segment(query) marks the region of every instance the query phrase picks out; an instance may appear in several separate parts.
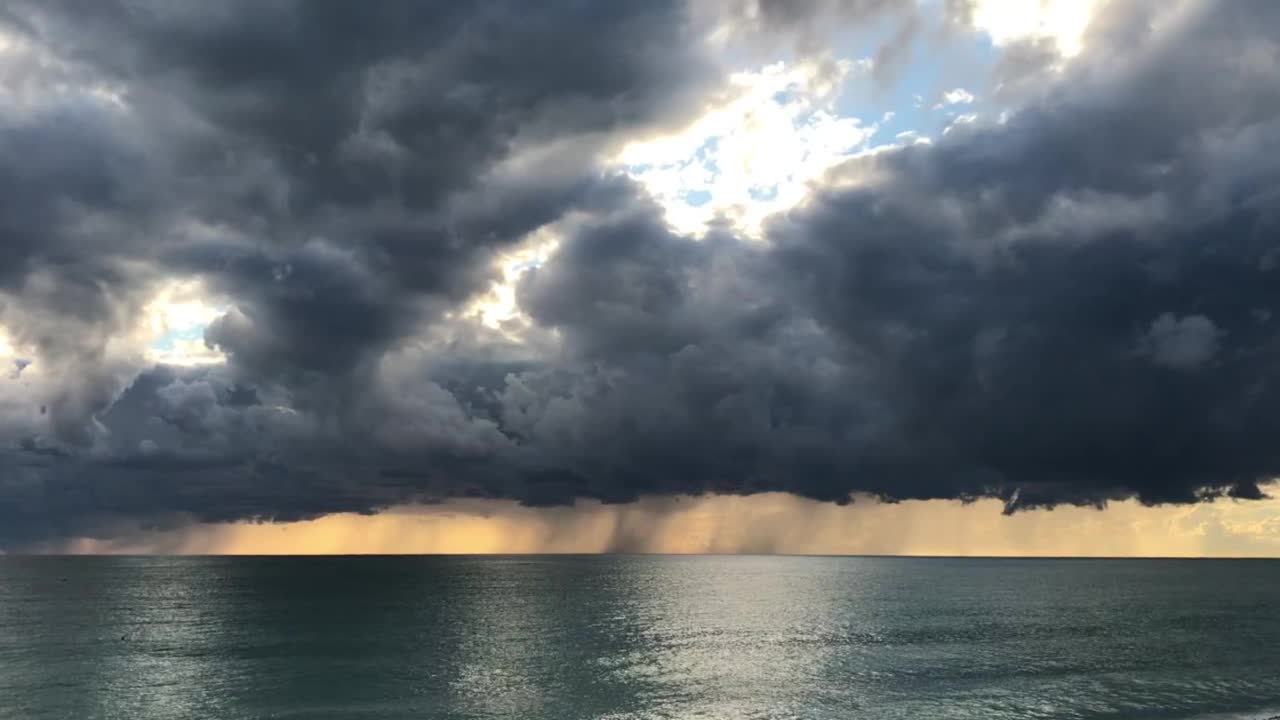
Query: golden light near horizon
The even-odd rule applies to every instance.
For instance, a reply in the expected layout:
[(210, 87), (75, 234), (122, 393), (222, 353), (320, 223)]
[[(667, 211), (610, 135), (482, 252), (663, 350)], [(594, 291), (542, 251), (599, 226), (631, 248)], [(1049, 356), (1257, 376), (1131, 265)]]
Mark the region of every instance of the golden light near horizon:
[(533, 508), (498, 500), (457, 500), (438, 505), (397, 507), (375, 515), (335, 514), (301, 522), (198, 524), (163, 532), (140, 532), (109, 541), (80, 538), (46, 549), (72, 553), (283, 554), (491, 554), (644, 552), (649, 553), (721, 553), (948, 556), (1280, 557), (1280, 498), (1248, 502), (1225, 500), (1196, 505), (1147, 507), (1132, 501), (1112, 502), (1105, 511), (1072, 506), (1002, 515), (1000, 501), (906, 501), (887, 505), (868, 498), (843, 506), (774, 493), (746, 496), (717, 496), (646, 499), (622, 506), (583, 501), (572, 507)]

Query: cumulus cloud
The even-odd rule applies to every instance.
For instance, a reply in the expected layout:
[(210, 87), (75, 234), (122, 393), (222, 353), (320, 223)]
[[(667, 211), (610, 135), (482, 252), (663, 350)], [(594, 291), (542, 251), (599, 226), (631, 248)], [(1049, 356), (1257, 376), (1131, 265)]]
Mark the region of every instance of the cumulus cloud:
[(970, 104), (976, 99), (974, 95), (963, 88), (955, 88), (942, 94), (942, 102), (938, 107), (945, 105)]
[(1217, 352), (1219, 330), (1210, 319), (1202, 315), (1193, 315), (1179, 319), (1166, 312), (1155, 320), (1144, 339), (1153, 361), (1170, 368), (1182, 370), (1194, 370), (1203, 366), (1211, 360)]
[[(10, 111), (0, 143), (4, 164), (6, 261), (0, 282), (12, 299), (3, 321), (10, 332), (40, 348), (42, 358), (104, 354), (102, 333), (124, 328), (153, 277), (181, 273), (199, 276), (233, 305), (206, 340), (252, 372), (343, 371), (402, 334), (411, 319), (466, 297), (486, 279), (488, 255), (585, 199), (600, 181), (594, 158), (618, 128), (640, 130), (678, 115), (705, 74), (678, 4), (658, 3), (647, 9), (586, 12), (570, 1), (528, 17), (515, 5), (497, 3), (469, 11), (396, 2), (365, 12), (336, 3), (279, 2), (203, 6), (199, 3), (17, 3), (10, 8), (6, 30), (69, 78), (61, 89)], [(104, 407), (122, 384), (114, 371), (113, 381), (68, 412), (67, 428)], [(576, 141), (572, 152), (543, 152), (569, 137)], [(116, 88), (112, 103), (99, 100), (101, 87)]]
[[(1258, 483), (1280, 474), (1278, 349), (1269, 317), (1279, 299), (1272, 275), (1280, 207), (1280, 94), (1274, 81), (1277, 9), (1271, 2), (1108, 4), (1053, 73), (1008, 73), (1043, 85), (1001, 123), (974, 116), (934, 141), (854, 153), (810, 182), (798, 205), (761, 220), (751, 238), (717, 221), (696, 238), (672, 228), (649, 190), (608, 163), (630, 144), (681, 134), (725, 91), (713, 50), (724, 12), (678, 2), (618, 3), (359, 4), (276, 0), (250, 3), (12, 3), (1, 17), (0, 89), (22, 101), (0, 104), (0, 445), (0, 545), (112, 534), (127, 526), (252, 519), (294, 520), (460, 496), (504, 498), (535, 506), (687, 494), (781, 492), (842, 504), (859, 492), (890, 500), (997, 497), (1007, 509), (1132, 498), (1148, 503), (1189, 502), (1222, 494), (1259, 497)], [(177, 285), (200, 288), (201, 342), (216, 363), (155, 367), (145, 340), (155, 298)], [(810, 43), (811, 19), (899, 17), (884, 3), (757, 3), (729, 20), (756, 32)], [(475, 303), (494, 295), (506, 301), (501, 322), (476, 322)]]

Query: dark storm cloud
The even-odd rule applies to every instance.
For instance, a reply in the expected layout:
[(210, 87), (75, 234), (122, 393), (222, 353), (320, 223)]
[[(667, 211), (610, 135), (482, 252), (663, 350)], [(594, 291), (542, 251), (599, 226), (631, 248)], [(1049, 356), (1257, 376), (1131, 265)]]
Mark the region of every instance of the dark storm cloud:
[[(1163, 4), (1116, 4), (1094, 21), (1084, 55), (1057, 74), (1035, 58), (1018, 78), (1048, 78), (1008, 120), (955, 127), (933, 145), (885, 150), (845, 162), (756, 241), (721, 227), (696, 240), (673, 233), (640, 188), (602, 168), (600, 156), (628, 136), (687, 121), (713, 80), (684, 7), (662, 3), (262, 3), (65, 3), (14, 4), (4, 16), (7, 31), (28, 40), (27, 67), (79, 90), (56, 97), (23, 86), (28, 101), (0, 110), (0, 324), (39, 355), (0, 387), (0, 543), (113, 532), (123, 524), (254, 518), (288, 520), (455, 496), (512, 497), (533, 505), (682, 493), (782, 491), (839, 502), (860, 491), (892, 499), (1002, 497), (1010, 508), (1137, 497), (1147, 502), (1182, 502), (1220, 493), (1257, 497), (1257, 482), (1280, 474), (1280, 360), (1273, 316), (1280, 298), (1280, 87), (1275, 84), (1277, 5), (1237, 2), (1188, 13)], [(157, 282), (194, 277), (228, 307), (204, 334), (229, 363), (200, 369), (151, 368), (119, 348)], [(515, 295), (530, 322), (520, 342), (457, 317), (460, 304), (487, 288), (495, 255), (548, 226), (562, 239), (552, 258), (524, 275)], [(759, 4), (760, 31), (793, 38), (815, 18), (900, 12), (877, 3)], [(3, 394), (41, 377), (27, 395)]]
[[(34, 348), (43, 383), (24, 397), (40, 414), (0, 397), (1, 425), (11, 442), (75, 448), (76, 466), (40, 470), (69, 488), (192, 460), (195, 475), (219, 479), (231, 495), (257, 486), (262, 455), (311, 456), (297, 447), (324, 447), (356, 417), (394, 414), (365, 407), (381, 355), (438, 315), (487, 285), (493, 253), (574, 208), (608, 204), (616, 183), (602, 175), (598, 157), (628, 133), (651, 131), (689, 117), (714, 77), (682, 3), (552, 2), (531, 11), (524, 3), (314, 2), (68, 2), (10, 3), (0, 19), (9, 44), (1, 77), (8, 102), (0, 112), (0, 320), (17, 345)], [(229, 310), (207, 329), (206, 342), (230, 357), (226, 386), (277, 396), (275, 404), (226, 407), (206, 390), (151, 417), (173, 432), (144, 437), (115, 409), (135, 394), (164, 393), (138, 378), (142, 349), (123, 342), (158, 283), (174, 277), (198, 278)], [(289, 514), (286, 489), (252, 494), (278, 501), (247, 505), (225, 516)], [(218, 492), (180, 483), (182, 497), (207, 498), (209, 507), (225, 505)], [(343, 435), (330, 455), (368, 457), (357, 439)], [(329, 511), (364, 502), (297, 500)], [(208, 463), (201, 454), (254, 460)]]
[[(20, 42), (16, 61), (47, 84), (21, 83), (28, 103), (7, 108), (0, 145), (5, 261), (0, 273), (6, 324), (21, 342), (41, 348), (45, 359), (80, 356), (79, 366), (99, 365), (109, 335), (135, 316), (153, 275), (191, 274), (232, 299), (237, 309), (212, 328), (209, 340), (252, 374), (306, 371), (341, 373), (402, 335), (415, 313), (429, 317), (444, 302), (459, 302), (484, 284), (492, 252), (591, 197), (600, 183), (597, 152), (616, 141), (616, 131), (651, 129), (694, 108), (710, 66), (697, 51), (682, 6), (676, 3), (550, 3), (531, 13), (520, 3), (482, 4), (387, 2), (368, 8), (345, 2), (69, 2), (12, 4), (5, 13), (5, 31)], [(87, 445), (89, 416), (104, 409), (126, 379), (110, 371), (75, 403), (52, 403), (61, 439)], [(72, 92), (48, 91), (59, 83)]]
[[(556, 323), (576, 357), (572, 365), (512, 375), (503, 392), (503, 426), (540, 453), (549, 465), (557, 464), (583, 480), (584, 492), (613, 501), (629, 500), (641, 495), (705, 491), (742, 492), (783, 489), (825, 499), (844, 500), (848, 494), (826, 473), (814, 472), (830, 461), (828, 450), (856, 439), (848, 434), (852, 416), (870, 409), (831, 400), (860, 391), (863, 380), (855, 369), (833, 363), (831, 341), (783, 299), (761, 295), (778, 289), (755, 283), (767, 277), (766, 255), (726, 240), (721, 248), (713, 240), (689, 253), (688, 242), (657, 230), (638, 231), (627, 222), (577, 238), (583, 245), (606, 244), (619, 232), (634, 232), (642, 239), (598, 257), (594, 249), (571, 249), (562, 266), (534, 273), (522, 289), (537, 318)], [(550, 302), (546, 295), (571, 290), (594, 292), (604, 287), (609, 291), (562, 304)], [(605, 282), (586, 286), (565, 278), (595, 274)], [(578, 264), (596, 256), (592, 268)]]
[(535, 318), (559, 328), (582, 362), (576, 371), (519, 375), (507, 386), (506, 424), (574, 462), (583, 477), (610, 477), (611, 498), (653, 493), (778, 489), (833, 500), (861, 491), (893, 498), (1003, 497), (1011, 508), (1136, 497), (1146, 502), (1184, 502), (1219, 493), (1257, 498), (1257, 483), (1280, 474), (1276, 338), (1271, 318), (1280, 294), (1275, 276), (1280, 167), (1269, 150), (1280, 146), (1280, 90), (1268, 79), (1277, 53), (1274, 5), (1237, 3), (1185, 19), (1181, 32), (1154, 33), (1153, 7), (1126, 6), (1097, 21), (1097, 63), (1074, 66), (1056, 92), (1001, 124), (956, 129), (935, 146), (917, 146), (849, 162), (804, 206), (772, 222), (768, 249), (723, 239), (693, 245), (632, 219), (585, 230), (525, 282), (523, 301)]

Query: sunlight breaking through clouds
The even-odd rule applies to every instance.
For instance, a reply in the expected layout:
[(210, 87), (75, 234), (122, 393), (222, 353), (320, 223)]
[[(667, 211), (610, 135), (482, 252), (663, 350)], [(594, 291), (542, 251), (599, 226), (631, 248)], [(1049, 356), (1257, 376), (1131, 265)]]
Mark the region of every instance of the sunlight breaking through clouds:
[(477, 320), (487, 327), (504, 333), (509, 339), (518, 340), (528, 322), (518, 302), (516, 295), (519, 282), (526, 272), (543, 265), (560, 244), (555, 229), (548, 227), (535, 232), (529, 240), (508, 252), (502, 254), (492, 263), (498, 278), (486, 293), (481, 294), (464, 313), (464, 316)]
[(1005, 45), (1019, 40), (1045, 38), (1053, 41), (1061, 54), (1070, 59), (1082, 50), (1084, 33), (1100, 0), (976, 0), (972, 10), (972, 21), (977, 28), (987, 33), (996, 45)]
[(625, 146), (619, 159), (665, 208), (668, 221), (678, 232), (699, 235), (710, 221), (723, 217), (744, 232), (758, 236), (764, 218), (794, 205), (804, 197), (809, 182), (865, 146), (878, 127), (856, 118), (839, 116), (835, 108), (845, 81), (867, 69), (867, 62), (821, 60), (789, 65), (782, 61), (756, 70), (735, 73), (730, 77), (731, 95), (679, 133)]
[(225, 356), (219, 351), (206, 345), (203, 334), (208, 325), (228, 309), (225, 305), (211, 303), (200, 283), (193, 281), (168, 283), (144, 309), (145, 329), (148, 334), (147, 357), (151, 362), (172, 365), (199, 365), (225, 362)]

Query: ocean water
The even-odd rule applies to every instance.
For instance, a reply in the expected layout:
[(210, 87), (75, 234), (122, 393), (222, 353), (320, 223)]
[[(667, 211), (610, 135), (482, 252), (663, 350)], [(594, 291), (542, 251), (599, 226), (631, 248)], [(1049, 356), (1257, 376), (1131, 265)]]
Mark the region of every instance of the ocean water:
[(539, 557), (118, 558), (86, 557), (0, 557), (0, 718), (23, 720), (102, 718), (509, 718), (513, 720), (744, 718), (1265, 718), (1280, 713), (1280, 561), (920, 559), (784, 557), (545, 556)]

